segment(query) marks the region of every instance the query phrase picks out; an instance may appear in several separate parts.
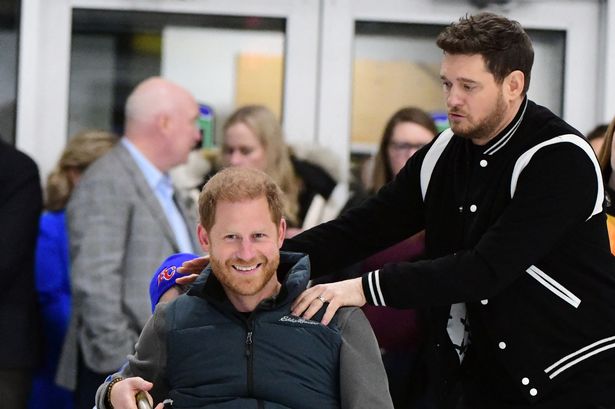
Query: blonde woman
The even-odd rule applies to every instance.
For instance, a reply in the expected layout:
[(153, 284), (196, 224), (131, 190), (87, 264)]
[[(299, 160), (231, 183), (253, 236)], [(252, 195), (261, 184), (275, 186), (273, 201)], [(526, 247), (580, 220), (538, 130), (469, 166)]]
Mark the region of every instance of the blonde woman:
[(284, 141), (282, 129), (278, 120), (270, 110), (264, 106), (258, 105), (248, 105), (238, 109), (228, 118), (223, 128), (224, 133), (220, 163), (222, 167), (234, 166), (255, 168), (268, 174), (281, 188), (286, 197), (285, 217), (290, 227), (296, 231), (302, 224), (308, 209), (314, 197), (318, 194), (327, 199), (335, 187), (336, 182), (327, 172), (317, 165), (306, 161), (300, 160), (293, 155)]
[(43, 366), (39, 368), (34, 378), (29, 407), (33, 409), (68, 409), (73, 407), (73, 398), (71, 392), (55, 385), (54, 378), (64, 338), (69, 323), (71, 299), (69, 276), (70, 265), (68, 239), (65, 217), (65, 208), (71, 194), (81, 175), (89, 165), (112, 148), (119, 138), (107, 131), (87, 130), (79, 133), (70, 139), (58, 163), (47, 179), (45, 209), (41, 217), (36, 252), (35, 276), (37, 293), (42, 312), (44, 336), (44, 353)]

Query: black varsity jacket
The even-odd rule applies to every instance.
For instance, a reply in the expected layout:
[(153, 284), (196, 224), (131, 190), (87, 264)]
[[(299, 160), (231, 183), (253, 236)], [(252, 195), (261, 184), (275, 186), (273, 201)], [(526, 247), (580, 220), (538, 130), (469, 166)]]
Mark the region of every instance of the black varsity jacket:
[[(381, 189), (375, 197), (330, 222), (311, 229), (285, 242), (284, 249), (309, 253), (313, 276), (328, 274), (425, 229), (428, 260), (409, 263), (394, 263), (363, 276), (363, 287), (368, 303), (403, 308), (424, 308), (429, 312), (430, 351), (440, 402), (444, 402), (455, 376), (461, 373), (465, 403), (472, 408), (578, 408), (590, 403), (615, 404), (615, 295), (615, 260), (610, 252), (603, 205), (604, 191), (598, 163), (590, 146), (577, 131), (548, 110), (526, 99), (512, 122), (497, 137), (482, 147), (447, 130), (411, 158), (393, 182)], [(467, 308), (470, 346), (461, 366), (447, 331), (452, 303)]]

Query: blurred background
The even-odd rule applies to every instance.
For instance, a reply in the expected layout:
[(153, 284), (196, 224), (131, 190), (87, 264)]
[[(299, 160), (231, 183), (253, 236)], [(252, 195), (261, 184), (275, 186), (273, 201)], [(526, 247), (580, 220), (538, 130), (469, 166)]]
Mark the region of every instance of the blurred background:
[(334, 152), (342, 179), (374, 152), (386, 120), (401, 106), (417, 106), (431, 113), (440, 128), (447, 127), (439, 76), (441, 53), (434, 40), (443, 27), (461, 16), (481, 10), (495, 11), (521, 22), (532, 38), (536, 54), (529, 97), (554, 111), (584, 133), (615, 114), (615, 86), (609, 72), (614, 72), (615, 36), (609, 29), (615, 24), (614, 1), (598, 0), (165, 0), (1, 0), (0, 13), (0, 135), (36, 159), (44, 179), (65, 144), (68, 136), (83, 128), (100, 128), (122, 133), (124, 99), (140, 80), (152, 75), (161, 75), (188, 87), (202, 105), (203, 148), (216, 150), (223, 121), (238, 106), (254, 103), (267, 105), (282, 121), (288, 143), (295, 146), (323, 146)]

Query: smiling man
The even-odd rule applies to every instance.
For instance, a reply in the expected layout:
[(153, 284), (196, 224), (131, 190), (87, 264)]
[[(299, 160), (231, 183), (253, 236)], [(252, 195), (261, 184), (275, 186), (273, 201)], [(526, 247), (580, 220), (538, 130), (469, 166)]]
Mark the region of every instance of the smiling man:
[(200, 243), (211, 258), (210, 265), (187, 293), (168, 304), (160, 304), (141, 334), (135, 353), (125, 368), (100, 387), (97, 396), (97, 408), (136, 409), (135, 394), (140, 390), (150, 391), (156, 403), (167, 397), (173, 408), (306, 408), (388, 409), (392, 407), (378, 345), (367, 320), (358, 308), (340, 309), (329, 326), (290, 315), (291, 302), (305, 289), (309, 279), (309, 262), (307, 256), (297, 253), (279, 253), (287, 226), (282, 214), (282, 193), (269, 176), (257, 170), (230, 167), (212, 177), (205, 186), (199, 200), (200, 223), (197, 230)]
[(427, 358), (431, 371), (432, 392), (440, 407), (482, 409), (504, 408), (579, 409), (615, 407), (615, 265), (610, 251), (603, 208), (604, 190), (596, 158), (589, 144), (576, 129), (527, 97), (534, 54), (530, 39), (519, 23), (489, 12), (465, 17), (447, 27), (436, 40), (443, 53), (440, 74), (451, 127), (411, 157), (394, 181), (380, 190), (377, 195), (333, 221), (315, 227), (285, 242), (283, 249), (306, 252), (310, 257), (314, 277), (333, 273), (424, 229), (427, 260), (409, 263), (390, 263), (360, 278), (312, 287), (299, 297), (292, 311), (307, 318), (322, 308), (322, 298), (330, 301), (322, 322), (327, 323), (338, 306), (366, 304), (424, 310)]

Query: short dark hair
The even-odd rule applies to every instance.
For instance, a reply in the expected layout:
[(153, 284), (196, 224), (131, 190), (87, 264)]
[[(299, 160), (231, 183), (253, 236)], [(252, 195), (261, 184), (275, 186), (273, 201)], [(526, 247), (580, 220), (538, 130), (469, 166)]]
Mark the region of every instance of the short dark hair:
[(496, 82), (501, 83), (512, 72), (519, 69), (524, 75), (525, 79), (523, 93), (527, 93), (529, 87), (531, 71), (534, 58), (534, 53), (531, 41), (528, 35), (518, 22), (493, 13), (483, 12), (475, 15), (467, 15), (443, 30), (437, 38), (437, 44), (445, 53), (471, 55), (479, 54), (484, 58), (488, 71), (493, 74)]

